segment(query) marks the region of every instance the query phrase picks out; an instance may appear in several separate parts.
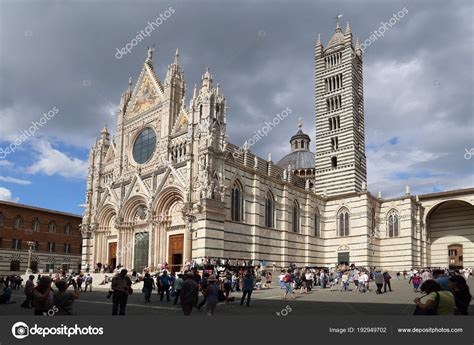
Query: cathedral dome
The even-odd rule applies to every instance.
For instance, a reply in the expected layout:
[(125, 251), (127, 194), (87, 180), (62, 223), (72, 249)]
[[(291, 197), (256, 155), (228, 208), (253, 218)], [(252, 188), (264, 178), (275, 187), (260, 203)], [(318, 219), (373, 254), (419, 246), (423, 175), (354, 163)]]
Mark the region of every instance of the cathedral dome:
[(280, 167), (284, 169), (288, 168), (289, 165), (293, 171), (297, 170), (310, 169), (314, 169), (315, 165), (315, 154), (309, 151), (309, 144), (311, 140), (309, 136), (303, 132), (301, 128), (302, 127), (301, 118), (298, 125), (299, 129), (297, 133), (291, 137), (290, 141), (291, 145), (291, 152), (282, 158), (277, 164)]

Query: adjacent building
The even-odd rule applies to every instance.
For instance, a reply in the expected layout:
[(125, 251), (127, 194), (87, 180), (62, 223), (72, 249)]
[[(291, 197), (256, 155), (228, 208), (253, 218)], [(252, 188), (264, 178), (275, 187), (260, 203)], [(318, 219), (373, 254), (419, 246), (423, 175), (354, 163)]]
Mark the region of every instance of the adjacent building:
[(32, 272), (55, 272), (59, 269), (78, 271), (80, 268), (82, 239), (79, 227), (82, 221), (81, 216), (4, 201), (0, 201), (0, 275), (7, 274), (24, 274), (30, 265)]
[(253, 154), (246, 146), (241, 148), (227, 141), (227, 102), (222, 89), (207, 69), (185, 102), (185, 78), (177, 52), (162, 81), (153, 65), (153, 50), (148, 49), (148, 55), (135, 86), (129, 81), (128, 88), (122, 95), (117, 115), (117, 124), (114, 138), (105, 127), (90, 152), (86, 197), (86, 208), (82, 224), (83, 246), (82, 267), (92, 267), (98, 262), (112, 265), (121, 264), (130, 269), (154, 268), (165, 261), (178, 271), (186, 262), (214, 258), (274, 262), (281, 267), (290, 264), (327, 267), (342, 263), (397, 269), (432, 266), (447, 267), (474, 266), (474, 188), (413, 196), (408, 186), (400, 186), (406, 192), (399, 197), (387, 199), (367, 191), (367, 176), (363, 82), (363, 53), (358, 41), (354, 41), (349, 23), (343, 31), (338, 24), (326, 47), (317, 37), (315, 51), (316, 153), (309, 151), (310, 136), (303, 132), (302, 123), (290, 141), (290, 153), (275, 164), (270, 153), (266, 159)]

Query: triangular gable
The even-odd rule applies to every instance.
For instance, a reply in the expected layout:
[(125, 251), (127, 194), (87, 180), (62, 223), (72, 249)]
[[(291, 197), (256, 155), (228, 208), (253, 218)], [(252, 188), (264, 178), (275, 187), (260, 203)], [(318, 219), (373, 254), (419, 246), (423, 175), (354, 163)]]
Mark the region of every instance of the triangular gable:
[(186, 130), (188, 126), (188, 117), (185, 111), (182, 109), (179, 116), (177, 118), (175, 123), (173, 127), (172, 133), (178, 133), (182, 132)]
[(135, 174), (135, 175), (126, 193), (124, 200), (128, 200), (132, 195), (141, 193), (146, 195), (151, 198), (151, 194), (150, 191), (148, 187), (143, 181), (138, 174)]
[(145, 63), (133, 92), (130, 105), (127, 109), (127, 113), (129, 116), (139, 114), (161, 103), (164, 99), (163, 88), (158, 78), (152, 68)]
[(114, 190), (113, 190), (108, 186), (102, 194), (101, 200), (98, 207), (97, 206), (97, 210), (101, 210), (105, 203), (107, 202), (111, 202), (115, 204), (117, 204), (119, 201), (117, 196)]
[(113, 144), (111, 145), (110, 145), (106, 154), (104, 161), (104, 163), (108, 163), (114, 160), (115, 158), (115, 149)]

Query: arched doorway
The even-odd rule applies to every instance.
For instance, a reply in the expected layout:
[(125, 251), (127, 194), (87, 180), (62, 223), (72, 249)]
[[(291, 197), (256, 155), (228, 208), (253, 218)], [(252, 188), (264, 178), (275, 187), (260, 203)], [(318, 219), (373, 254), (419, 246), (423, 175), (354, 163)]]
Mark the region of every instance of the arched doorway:
[(452, 267), (472, 267), (474, 264), (474, 206), (464, 201), (458, 200), (448, 200), (440, 203), (432, 208), (427, 215), (426, 219), (428, 247), (428, 266), (445, 268)]

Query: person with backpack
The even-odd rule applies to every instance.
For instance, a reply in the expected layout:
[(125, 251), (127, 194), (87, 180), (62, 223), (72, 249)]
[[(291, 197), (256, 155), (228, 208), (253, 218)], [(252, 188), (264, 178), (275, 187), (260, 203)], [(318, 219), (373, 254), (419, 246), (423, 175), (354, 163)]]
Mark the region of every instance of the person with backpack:
[(132, 287), (132, 281), (127, 275), (128, 271), (124, 268), (122, 268), (118, 275), (114, 276), (111, 283), (111, 287), (113, 296), (112, 303), (113, 301), (112, 315), (125, 315), (126, 306), (128, 301), (128, 296), (133, 293)]
[(291, 298), (294, 300), (295, 299), (293, 287), (292, 286), (293, 282), (293, 278), (291, 273), (289, 272), (291, 271), (287, 271), (287, 272), (284, 278), (283, 277), (284, 286), (285, 290), (283, 299), (286, 300), (288, 294), (291, 294)]
[(85, 280), (85, 291), (86, 293), (89, 286), (90, 288), (90, 292), (92, 292), (92, 287), (93, 277), (89, 274), (88, 274)]
[[(415, 315), (453, 315), (455, 310), (455, 298), (451, 292), (442, 290), (441, 286), (435, 281), (435, 280), (431, 279), (426, 281), (421, 285), (420, 290), (426, 294), (420, 298), (415, 298), (414, 302), (416, 305)], [(422, 298), (426, 298), (425, 303), (420, 302)]]
[(166, 270), (164, 270), (161, 276), (158, 277), (158, 283), (159, 289), (158, 293), (160, 294), (160, 302), (162, 302), (164, 298), (164, 294), (166, 293), (166, 296), (167, 302), (170, 302), (170, 278)]
[(392, 292), (391, 286), (390, 282), (391, 278), (390, 274), (386, 271), (383, 273), (384, 287), (384, 293), (388, 292), (387, 291), (387, 285), (388, 287), (390, 292)]

